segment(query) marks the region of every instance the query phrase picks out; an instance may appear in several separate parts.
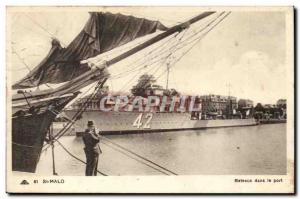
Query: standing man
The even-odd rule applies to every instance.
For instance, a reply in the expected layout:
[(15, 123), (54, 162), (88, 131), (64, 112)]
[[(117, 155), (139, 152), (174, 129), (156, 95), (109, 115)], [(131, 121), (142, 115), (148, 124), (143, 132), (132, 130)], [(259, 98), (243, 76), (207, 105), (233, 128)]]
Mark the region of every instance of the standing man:
[(102, 153), (102, 152), (99, 145), (98, 144), (100, 140), (100, 138), (99, 134), (97, 134), (95, 126), (93, 121), (88, 121), (87, 128), (85, 131), (85, 133), (83, 135), (83, 141), (85, 146), (84, 150), (86, 155), (86, 168), (85, 175), (88, 176), (96, 176), (97, 174), (97, 170), (99, 154)]

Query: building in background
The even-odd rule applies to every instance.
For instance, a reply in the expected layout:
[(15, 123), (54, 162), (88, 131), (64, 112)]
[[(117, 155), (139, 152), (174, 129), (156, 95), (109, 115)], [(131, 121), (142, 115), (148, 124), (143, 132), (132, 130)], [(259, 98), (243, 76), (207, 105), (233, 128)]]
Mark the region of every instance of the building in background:
[(260, 119), (279, 119), (284, 120), (287, 118), (286, 109), (286, 99), (279, 99), (276, 104), (265, 104), (263, 105), (260, 103), (257, 104), (254, 109), (255, 109), (255, 118)]
[(238, 103), (238, 107), (239, 109), (248, 108), (253, 108), (254, 104), (252, 100), (248, 99), (239, 99)]
[(163, 96), (166, 89), (165, 90), (162, 86), (158, 85), (153, 85), (149, 86), (149, 87), (145, 89), (145, 96)]
[(221, 115), (232, 114), (233, 110), (237, 109), (238, 105), (237, 104), (237, 98), (232, 96), (224, 96), (211, 94), (209, 95), (204, 95), (200, 96), (200, 98), (202, 106), (202, 114), (209, 115)]

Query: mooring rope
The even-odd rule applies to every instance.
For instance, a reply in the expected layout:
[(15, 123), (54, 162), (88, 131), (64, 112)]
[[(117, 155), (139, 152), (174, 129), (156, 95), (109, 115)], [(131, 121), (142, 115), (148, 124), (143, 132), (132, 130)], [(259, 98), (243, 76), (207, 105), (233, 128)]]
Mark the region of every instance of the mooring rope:
[[(65, 147), (64, 146), (61, 142), (56, 139), (56, 141), (65, 151), (66, 152), (72, 157), (80, 162), (84, 164), (88, 164), (87, 163), (79, 158), (73, 154)], [(108, 175), (102, 172), (97, 169), (97, 172), (102, 175), (104, 176), (108, 176)]]
[(118, 148), (122, 148), (121, 149), (128, 152), (129, 153), (135, 155), (133, 156), (139, 157), (139, 158), (144, 160), (145, 161), (150, 163), (168, 172), (174, 175), (178, 175), (178, 174), (158, 164), (152, 161), (147, 158), (144, 157), (128, 149), (114, 142), (113, 142), (109, 139), (103, 136), (100, 137), (102, 138), (106, 141), (118, 147)]
[(115, 150), (132, 159), (137, 161), (138, 162), (147, 166), (157, 171), (166, 175), (170, 175), (170, 174), (159, 169), (154, 167), (154, 166), (151, 165), (140, 160), (136, 158), (131, 156), (124, 152), (124, 150), (121, 150), (104, 142), (101, 142), (104, 144), (109, 147), (110, 147)]

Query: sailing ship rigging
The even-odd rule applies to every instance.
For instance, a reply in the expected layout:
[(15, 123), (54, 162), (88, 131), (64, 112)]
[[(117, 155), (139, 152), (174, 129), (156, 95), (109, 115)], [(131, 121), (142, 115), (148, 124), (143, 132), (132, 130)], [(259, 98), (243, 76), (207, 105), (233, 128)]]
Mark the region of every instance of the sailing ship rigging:
[[(211, 12), (204, 12), (186, 21), (168, 28), (160, 22), (121, 14), (114, 14), (106, 12), (91, 12), (90, 17), (83, 29), (67, 47), (62, 47), (60, 41), (56, 39), (52, 39), (52, 46), (47, 56), (23, 78), (15, 83), (12, 87), (14, 89), (27, 89), (37, 87), (44, 84), (64, 84), (52, 89), (38, 90), (32, 92), (20, 91), (13, 96), (12, 135), (12, 155), (13, 163), (12, 167), (13, 171), (35, 172), (44, 143), (47, 132), (51, 124), (55, 118), (65, 107), (68, 103), (78, 96), (80, 90), (92, 84), (96, 83), (96, 87), (91, 95), (88, 99), (86, 104), (90, 101), (103, 86), (108, 78), (114, 79), (143, 70), (152, 65), (159, 64), (155, 71), (158, 72), (160, 62), (166, 63), (167, 59), (180, 50), (188, 48), (176, 59), (170, 60), (167, 70), (169, 70), (198, 43), (201, 39), (230, 14), (224, 12), (218, 13), (210, 11)], [(134, 66), (113, 76), (107, 71), (109, 67), (151, 46), (155, 46), (146, 53), (152, 59), (145, 61), (136, 59), (134, 64), (128, 64)], [(156, 34), (151, 38), (136, 45), (129, 49), (125, 49), (118, 55), (106, 60), (100, 59), (94, 62), (95, 57), (108, 54), (118, 48), (151, 34)], [(78, 120), (86, 108), (85, 104), (70, 120), (66, 126), (53, 138), (57, 140)], [(205, 18), (218, 15), (212, 19), (198, 30), (187, 32), (191, 25)], [(165, 70), (157, 77), (159, 78), (167, 71)], [(174, 43), (168, 42), (174, 40)]]

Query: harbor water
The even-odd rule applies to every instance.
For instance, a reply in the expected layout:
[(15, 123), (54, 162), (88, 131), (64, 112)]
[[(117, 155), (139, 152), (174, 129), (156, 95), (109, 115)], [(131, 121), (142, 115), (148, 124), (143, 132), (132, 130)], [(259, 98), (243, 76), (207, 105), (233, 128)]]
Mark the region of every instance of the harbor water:
[[(286, 124), (271, 124), (246, 127), (221, 128), (191, 131), (181, 131), (152, 133), (140, 134), (110, 135), (104, 136), (109, 140), (170, 170), (180, 175), (252, 175), (271, 174), (277, 175), (286, 174)], [(122, 150), (114, 148), (103, 139), (100, 145), (103, 152), (99, 157), (99, 161), (98, 170), (108, 175), (163, 175), (162, 173), (125, 155)], [(64, 151), (60, 145), (55, 144), (55, 162), (56, 172), (60, 175), (78, 176), (84, 175), (85, 169), (85, 165), (72, 157)], [(60, 142), (74, 155), (85, 161), (85, 155), (83, 149), (83, 143), (81, 137), (69, 136), (60, 138)], [(52, 156), (51, 147), (41, 154), (40, 161), (36, 172), (41, 175), (52, 175)]]

